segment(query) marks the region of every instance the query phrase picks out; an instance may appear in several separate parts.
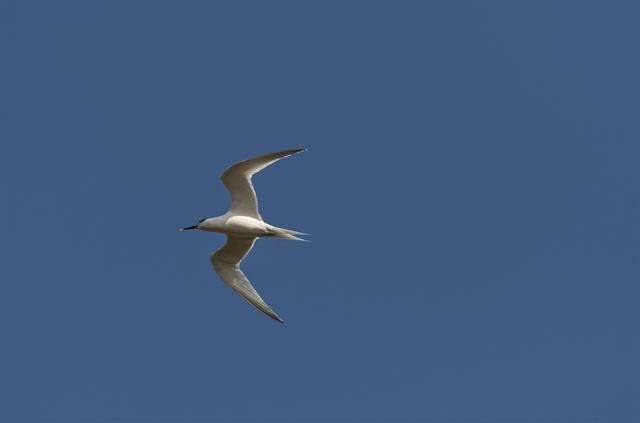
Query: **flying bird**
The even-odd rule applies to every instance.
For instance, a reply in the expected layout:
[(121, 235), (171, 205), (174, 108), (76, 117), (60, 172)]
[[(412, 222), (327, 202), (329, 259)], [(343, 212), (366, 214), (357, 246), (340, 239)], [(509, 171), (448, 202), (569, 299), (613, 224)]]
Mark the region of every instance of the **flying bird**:
[(285, 323), (261, 297), (239, 267), (241, 262), (251, 250), (258, 238), (263, 237), (275, 237), (291, 240), (306, 241), (298, 236), (307, 235), (293, 230), (277, 227), (264, 222), (258, 210), (258, 200), (252, 182), (252, 176), (272, 164), (283, 158), (305, 151), (307, 149), (291, 149), (260, 156), (239, 162), (229, 167), (221, 174), (220, 178), (231, 195), (231, 205), (226, 214), (216, 217), (200, 219), (195, 225), (180, 229), (180, 231), (195, 230), (223, 233), (227, 235), (227, 243), (211, 255), (210, 260), (214, 269), (221, 279), (252, 306), (280, 323)]

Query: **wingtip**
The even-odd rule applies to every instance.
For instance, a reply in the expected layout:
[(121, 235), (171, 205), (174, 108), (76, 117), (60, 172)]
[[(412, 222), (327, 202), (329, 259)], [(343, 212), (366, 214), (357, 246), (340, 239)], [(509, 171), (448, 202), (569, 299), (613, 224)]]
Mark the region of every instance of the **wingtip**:
[(275, 321), (276, 321), (281, 324), (284, 324), (284, 320), (274, 313), (275, 314), (271, 315), (269, 313), (269, 317), (270, 317)]
[(271, 317), (275, 320), (282, 324), (284, 324), (284, 320), (277, 314), (272, 310), (273, 314)]

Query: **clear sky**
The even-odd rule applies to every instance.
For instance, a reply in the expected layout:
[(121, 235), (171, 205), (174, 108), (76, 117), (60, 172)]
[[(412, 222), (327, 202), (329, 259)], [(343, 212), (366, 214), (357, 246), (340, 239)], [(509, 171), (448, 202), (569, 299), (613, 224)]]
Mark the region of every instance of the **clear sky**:
[[(631, 1), (400, 1), (326, 2), (92, 1), (0, 1), (0, 250), (1, 422), (392, 422), (640, 422), (639, 319), (640, 245), (639, 4)], [(310, 150), (280, 162), (255, 177), (263, 216), (271, 223), (312, 233), (313, 243), (260, 240), (243, 266), (256, 287), (287, 323), (282, 327), (249, 307), (217, 278), (208, 256), (224, 242), (219, 234), (179, 233), (175, 229), (226, 211), (229, 196), (217, 177), (226, 166), (246, 157), (301, 145)]]

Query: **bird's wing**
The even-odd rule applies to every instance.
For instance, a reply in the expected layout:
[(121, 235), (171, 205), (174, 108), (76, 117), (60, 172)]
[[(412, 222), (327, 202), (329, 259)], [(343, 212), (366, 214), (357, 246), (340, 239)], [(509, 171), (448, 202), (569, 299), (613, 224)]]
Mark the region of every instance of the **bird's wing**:
[(258, 202), (254, 188), (251, 181), (253, 175), (270, 165), (283, 158), (305, 150), (306, 149), (292, 149), (264, 155), (239, 162), (231, 166), (224, 171), (221, 176), (222, 181), (231, 194), (231, 200), (230, 212), (237, 214), (248, 216), (261, 219), (258, 209)]
[(239, 266), (241, 262), (254, 245), (256, 238), (243, 238), (231, 236), (227, 236), (227, 243), (222, 247), (211, 255), (211, 262), (215, 270), (222, 280), (249, 303), (257, 309), (280, 323), (284, 323), (282, 319), (269, 307), (254, 288)]

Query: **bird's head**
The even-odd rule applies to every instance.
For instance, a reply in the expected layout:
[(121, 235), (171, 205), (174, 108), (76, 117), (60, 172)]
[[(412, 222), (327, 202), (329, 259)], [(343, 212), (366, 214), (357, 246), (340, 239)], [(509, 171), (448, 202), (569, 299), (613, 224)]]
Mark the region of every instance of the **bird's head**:
[(200, 223), (201, 223), (208, 218), (202, 218), (194, 225), (186, 227), (179, 229), (179, 231), (194, 230), (199, 228)]

